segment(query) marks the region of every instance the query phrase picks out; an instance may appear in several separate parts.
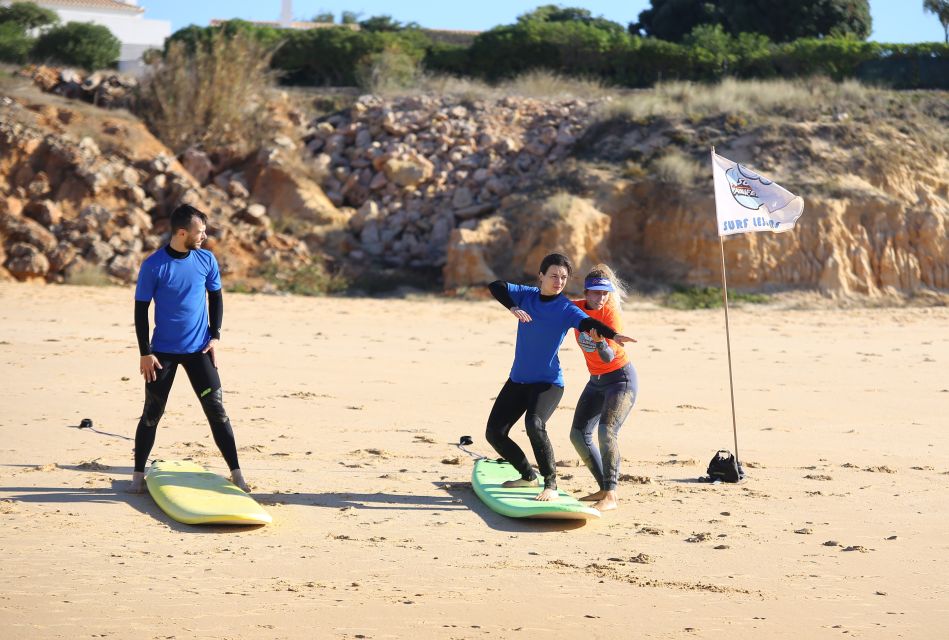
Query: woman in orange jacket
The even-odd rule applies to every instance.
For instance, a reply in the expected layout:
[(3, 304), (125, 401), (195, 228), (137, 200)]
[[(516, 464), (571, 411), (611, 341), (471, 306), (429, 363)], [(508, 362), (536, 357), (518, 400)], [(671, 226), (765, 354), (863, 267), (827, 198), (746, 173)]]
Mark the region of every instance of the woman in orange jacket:
[[(575, 330), (576, 339), (582, 350), (591, 376), (578, 401), (570, 434), (571, 441), (583, 461), (598, 482), (600, 490), (581, 499), (595, 502), (594, 507), (601, 511), (617, 509), (617, 486), (621, 459), (618, 447), (618, 432), (634, 405), (638, 391), (637, 373), (629, 360), (623, 346), (592, 329), (586, 332)], [(572, 301), (591, 317), (621, 332), (623, 323), (620, 314), (625, 287), (609, 267), (601, 264), (593, 268), (587, 275), (584, 282), (585, 298)], [(593, 431), (598, 431), (598, 447), (593, 438)]]

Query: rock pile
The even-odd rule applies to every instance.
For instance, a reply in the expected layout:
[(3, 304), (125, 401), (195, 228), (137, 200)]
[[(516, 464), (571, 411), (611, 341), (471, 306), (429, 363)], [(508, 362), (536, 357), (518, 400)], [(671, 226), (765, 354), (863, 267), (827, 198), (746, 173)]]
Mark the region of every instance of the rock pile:
[(457, 98), (421, 96), (392, 99), (361, 96), (349, 110), (313, 121), (304, 140), (311, 164), (323, 177), (322, 184), (328, 198), (348, 220), (347, 256), (356, 261), (379, 261), (395, 267), (441, 267), (446, 263), (449, 240), (454, 228), (472, 229), (499, 208), (503, 199), (565, 157), (587, 119), (592, 103), (581, 100), (544, 101), (509, 97), (494, 101), (478, 100), (460, 104)]
[(84, 76), (82, 72), (69, 68), (60, 68), (42, 65), (31, 65), (19, 70), (19, 75), (31, 78), (35, 85), (46, 92), (58, 94), (70, 99), (78, 99), (105, 108), (129, 108), (133, 106), (134, 96), (138, 83), (134, 77), (121, 75), (115, 72), (97, 71)]
[[(232, 281), (253, 277), (263, 264), (271, 268), (296, 268), (310, 261), (310, 252), (302, 241), (274, 232), (265, 207), (231, 195), (245, 196), (247, 188), (236, 179), (222, 188), (214, 184), (203, 188), (162, 145), (133, 120), (119, 122), (109, 119), (105, 128), (121, 138), (146, 141), (136, 151), (112, 149), (106, 154), (92, 137), (75, 138), (68, 130), (51, 133), (37, 122), (76, 122), (80, 116), (49, 112), (52, 106), (25, 104), (0, 96), (0, 277), (57, 282), (82, 280), (82, 274), (97, 274), (102, 281), (133, 282), (142, 259), (166, 240), (168, 213), (180, 203), (191, 203), (207, 211), (210, 216), (208, 248), (216, 253), (223, 271)], [(82, 124), (93, 130), (103, 125), (87, 121)]]

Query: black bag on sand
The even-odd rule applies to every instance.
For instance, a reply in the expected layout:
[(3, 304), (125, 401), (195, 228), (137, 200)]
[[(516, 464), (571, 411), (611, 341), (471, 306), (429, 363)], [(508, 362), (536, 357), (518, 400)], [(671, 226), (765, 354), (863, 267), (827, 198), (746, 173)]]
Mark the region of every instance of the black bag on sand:
[(730, 451), (726, 450), (719, 450), (710, 461), (707, 471), (709, 482), (721, 482), (736, 483), (740, 481), (745, 475), (740, 463)]

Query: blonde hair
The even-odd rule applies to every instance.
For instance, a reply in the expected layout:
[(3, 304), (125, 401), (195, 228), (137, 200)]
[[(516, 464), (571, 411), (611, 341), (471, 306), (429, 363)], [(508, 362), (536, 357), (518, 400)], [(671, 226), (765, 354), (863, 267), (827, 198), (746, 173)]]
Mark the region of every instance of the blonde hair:
[(607, 265), (602, 263), (594, 266), (587, 274), (584, 278), (603, 278), (607, 279), (612, 283), (614, 290), (609, 297), (608, 304), (612, 305), (614, 309), (618, 311), (622, 309), (622, 304), (628, 295), (628, 288), (625, 282), (619, 278), (613, 270)]

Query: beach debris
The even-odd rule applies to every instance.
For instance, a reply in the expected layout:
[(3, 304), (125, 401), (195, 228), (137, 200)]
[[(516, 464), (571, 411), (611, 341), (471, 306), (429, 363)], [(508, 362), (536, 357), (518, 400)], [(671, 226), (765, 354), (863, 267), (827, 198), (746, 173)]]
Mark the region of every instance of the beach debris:
[(83, 461), (76, 465), (77, 469), (93, 471), (100, 471), (112, 469), (110, 466), (99, 463), (98, 460), (101, 458), (97, 458), (90, 461)]
[(697, 533), (693, 533), (690, 537), (686, 539), (686, 542), (695, 543), (707, 541), (711, 539), (711, 533), (707, 532), (701, 532)]
[(841, 546), (839, 542), (834, 540), (829, 540), (822, 543), (824, 547), (825, 546), (834, 547)]
[(803, 477), (806, 479), (821, 481), (829, 481), (833, 479), (830, 475), (824, 474), (808, 474)]
[(61, 468), (57, 463), (46, 463), (48, 464), (34, 466), (27, 469), (29, 471), (34, 471), (47, 472), (55, 470)]
[(441, 461), (442, 464), (451, 465), (461, 465), (461, 458), (457, 456), (453, 457), (443, 458)]
[(797, 529), (793, 532), (797, 534), (808, 535), (813, 534), (813, 530), (809, 528), (805, 527), (803, 528)]
[(697, 464), (696, 460), (690, 458), (688, 459), (681, 459), (683, 460), (676, 459), (668, 460), (659, 462), (659, 464), (666, 465), (674, 465), (689, 466), (693, 466)]

